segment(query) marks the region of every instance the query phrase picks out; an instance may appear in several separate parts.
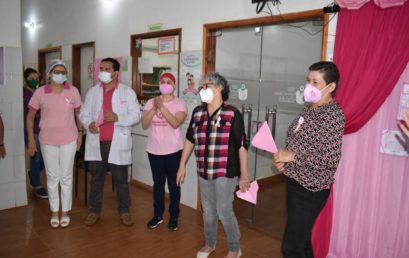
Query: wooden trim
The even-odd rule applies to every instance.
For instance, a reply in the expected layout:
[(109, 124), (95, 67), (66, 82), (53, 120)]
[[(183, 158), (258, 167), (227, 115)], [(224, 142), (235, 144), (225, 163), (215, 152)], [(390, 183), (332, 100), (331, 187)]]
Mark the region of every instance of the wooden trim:
[[(144, 190), (151, 192), (153, 192), (153, 186), (151, 186), (141, 182), (134, 179), (131, 179), (130, 183), (131, 185)], [(166, 199), (170, 199), (170, 195), (169, 192), (165, 192), (165, 197)]]
[(204, 27), (206, 27), (210, 30), (216, 30), (221, 29), (242, 27), (246, 26), (269, 25), (290, 22), (294, 22), (308, 20), (312, 18), (318, 18), (323, 17), (324, 14), (322, 9), (316, 9), (318, 10), (313, 10), (302, 12), (283, 14), (285, 15), (278, 15), (255, 18), (231, 21), (220, 22), (214, 23), (204, 24)]
[[(180, 53), (182, 48), (182, 28), (177, 28), (168, 30), (153, 32), (144, 33), (131, 35), (130, 40), (130, 51), (132, 59), (132, 87), (136, 93), (139, 100), (146, 100), (151, 97), (143, 96), (142, 93), (141, 80), (141, 76), (138, 71), (139, 71), (138, 62), (138, 58), (142, 56), (141, 48), (143, 47), (137, 48), (135, 46), (135, 39), (147, 39), (160, 37), (173, 36), (178, 36), (178, 44), (179, 48), (177, 53)], [(180, 63), (178, 58), (178, 71), (180, 68)], [(179, 92), (179, 80), (177, 80), (178, 87), (178, 94)]]
[(327, 56), (327, 50), (328, 38), (329, 20), (329, 14), (325, 14), (323, 18), (324, 25), (323, 26), (322, 44), (321, 59), (321, 61), (325, 61)]
[(81, 48), (88, 47), (92, 47), (93, 49), (93, 61), (95, 58), (95, 42), (86, 42), (88, 43), (73, 44), (72, 47), (72, 84), (78, 88), (79, 92), (81, 92)]
[(261, 187), (267, 187), (265, 186), (271, 187), (277, 184), (281, 184), (284, 180), (284, 176), (283, 174), (279, 174), (277, 175), (271, 176), (266, 178), (258, 179), (257, 182), (260, 188)]
[(214, 31), (211, 30), (206, 27), (204, 27), (203, 34), (203, 58), (202, 63), (204, 64), (202, 68), (203, 75), (211, 71), (215, 71), (215, 60), (216, 56), (215, 55), (216, 43), (216, 39), (213, 35)]
[[(325, 19), (326, 15), (325, 16), (322, 9), (319, 9), (302, 12), (292, 13), (281, 15), (270, 16), (232, 21), (219, 22), (215, 23), (204, 24), (203, 29), (203, 70), (204, 74), (211, 71), (215, 71), (215, 61), (216, 55), (215, 51), (216, 47), (216, 41), (213, 33), (217, 31), (222, 29), (243, 27), (256, 26), (279, 24), (283, 23), (292, 22), (297, 22), (319, 18)], [(326, 38), (327, 31), (324, 31), (325, 34), (325, 40), (323, 36), (323, 45), (325, 41), (325, 49), (326, 47), (327, 36)], [(320, 56), (323, 57), (323, 51)], [(324, 26), (324, 30), (328, 27)], [(323, 46), (322, 52), (324, 48)]]
[(61, 46), (55, 46), (57, 47), (52, 47), (48, 48), (38, 49), (38, 71), (43, 79), (43, 83), (44, 82), (47, 80), (47, 76), (45, 73), (45, 67), (44, 69), (45, 63), (45, 56), (47, 53), (58, 52), (60, 53), (60, 57), (59, 58), (61, 59), (62, 52), (61, 50)]

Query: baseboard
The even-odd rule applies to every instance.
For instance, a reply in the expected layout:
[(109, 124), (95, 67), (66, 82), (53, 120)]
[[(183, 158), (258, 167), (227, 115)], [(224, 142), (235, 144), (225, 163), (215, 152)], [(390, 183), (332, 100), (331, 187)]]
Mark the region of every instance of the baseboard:
[[(141, 189), (151, 192), (153, 192), (153, 186), (151, 186), (141, 182), (134, 179), (131, 179), (130, 184)], [(170, 198), (169, 194), (167, 191), (165, 194), (165, 198), (168, 199)]]

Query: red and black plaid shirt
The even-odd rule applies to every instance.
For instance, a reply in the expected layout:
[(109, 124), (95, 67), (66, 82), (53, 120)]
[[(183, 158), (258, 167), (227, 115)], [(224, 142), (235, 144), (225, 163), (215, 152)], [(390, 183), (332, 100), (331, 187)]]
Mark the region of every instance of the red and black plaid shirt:
[(223, 103), (210, 117), (208, 113), (206, 104), (196, 107), (193, 111), (189, 127), (186, 134), (186, 139), (195, 144), (195, 152), (197, 163), (197, 169), (200, 176), (205, 179), (210, 180), (220, 177), (225, 177), (232, 178), (236, 176), (240, 176), (240, 169), (239, 150), (242, 146), (248, 149), (242, 115), (235, 107)]

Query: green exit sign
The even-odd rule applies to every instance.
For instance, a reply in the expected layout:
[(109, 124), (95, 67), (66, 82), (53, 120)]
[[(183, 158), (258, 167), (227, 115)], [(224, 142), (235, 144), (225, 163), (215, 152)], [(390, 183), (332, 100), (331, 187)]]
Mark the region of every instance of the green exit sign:
[(161, 23), (158, 23), (154, 24), (149, 24), (148, 27), (148, 31), (152, 32), (154, 31), (158, 31), (162, 29), (163, 24)]

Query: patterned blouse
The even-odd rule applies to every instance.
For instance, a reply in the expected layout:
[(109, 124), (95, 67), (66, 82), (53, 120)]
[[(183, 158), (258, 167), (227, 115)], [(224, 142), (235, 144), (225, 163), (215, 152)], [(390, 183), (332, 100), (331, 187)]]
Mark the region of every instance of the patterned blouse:
[(192, 117), (186, 135), (186, 139), (193, 143), (195, 152), (198, 172), (199, 176), (207, 180), (211, 180), (220, 177), (225, 177), (232, 178), (236, 176), (240, 176), (240, 169), (239, 150), (242, 146), (248, 150), (243, 119), (239, 111), (234, 107), (223, 103), (210, 117), (207, 110), (207, 105), (204, 104), (195, 108), (192, 113)]
[(298, 117), (290, 124), (287, 135), (286, 145), (286, 149), (295, 152), (295, 160), (286, 164), (284, 172), (285, 175), (295, 180), (306, 189), (314, 192), (330, 188), (330, 184), (335, 181), (333, 177), (336, 171), (341, 155), (342, 140), (345, 124), (345, 116), (340, 106), (334, 101), (313, 109), (310, 105), (306, 106)]

